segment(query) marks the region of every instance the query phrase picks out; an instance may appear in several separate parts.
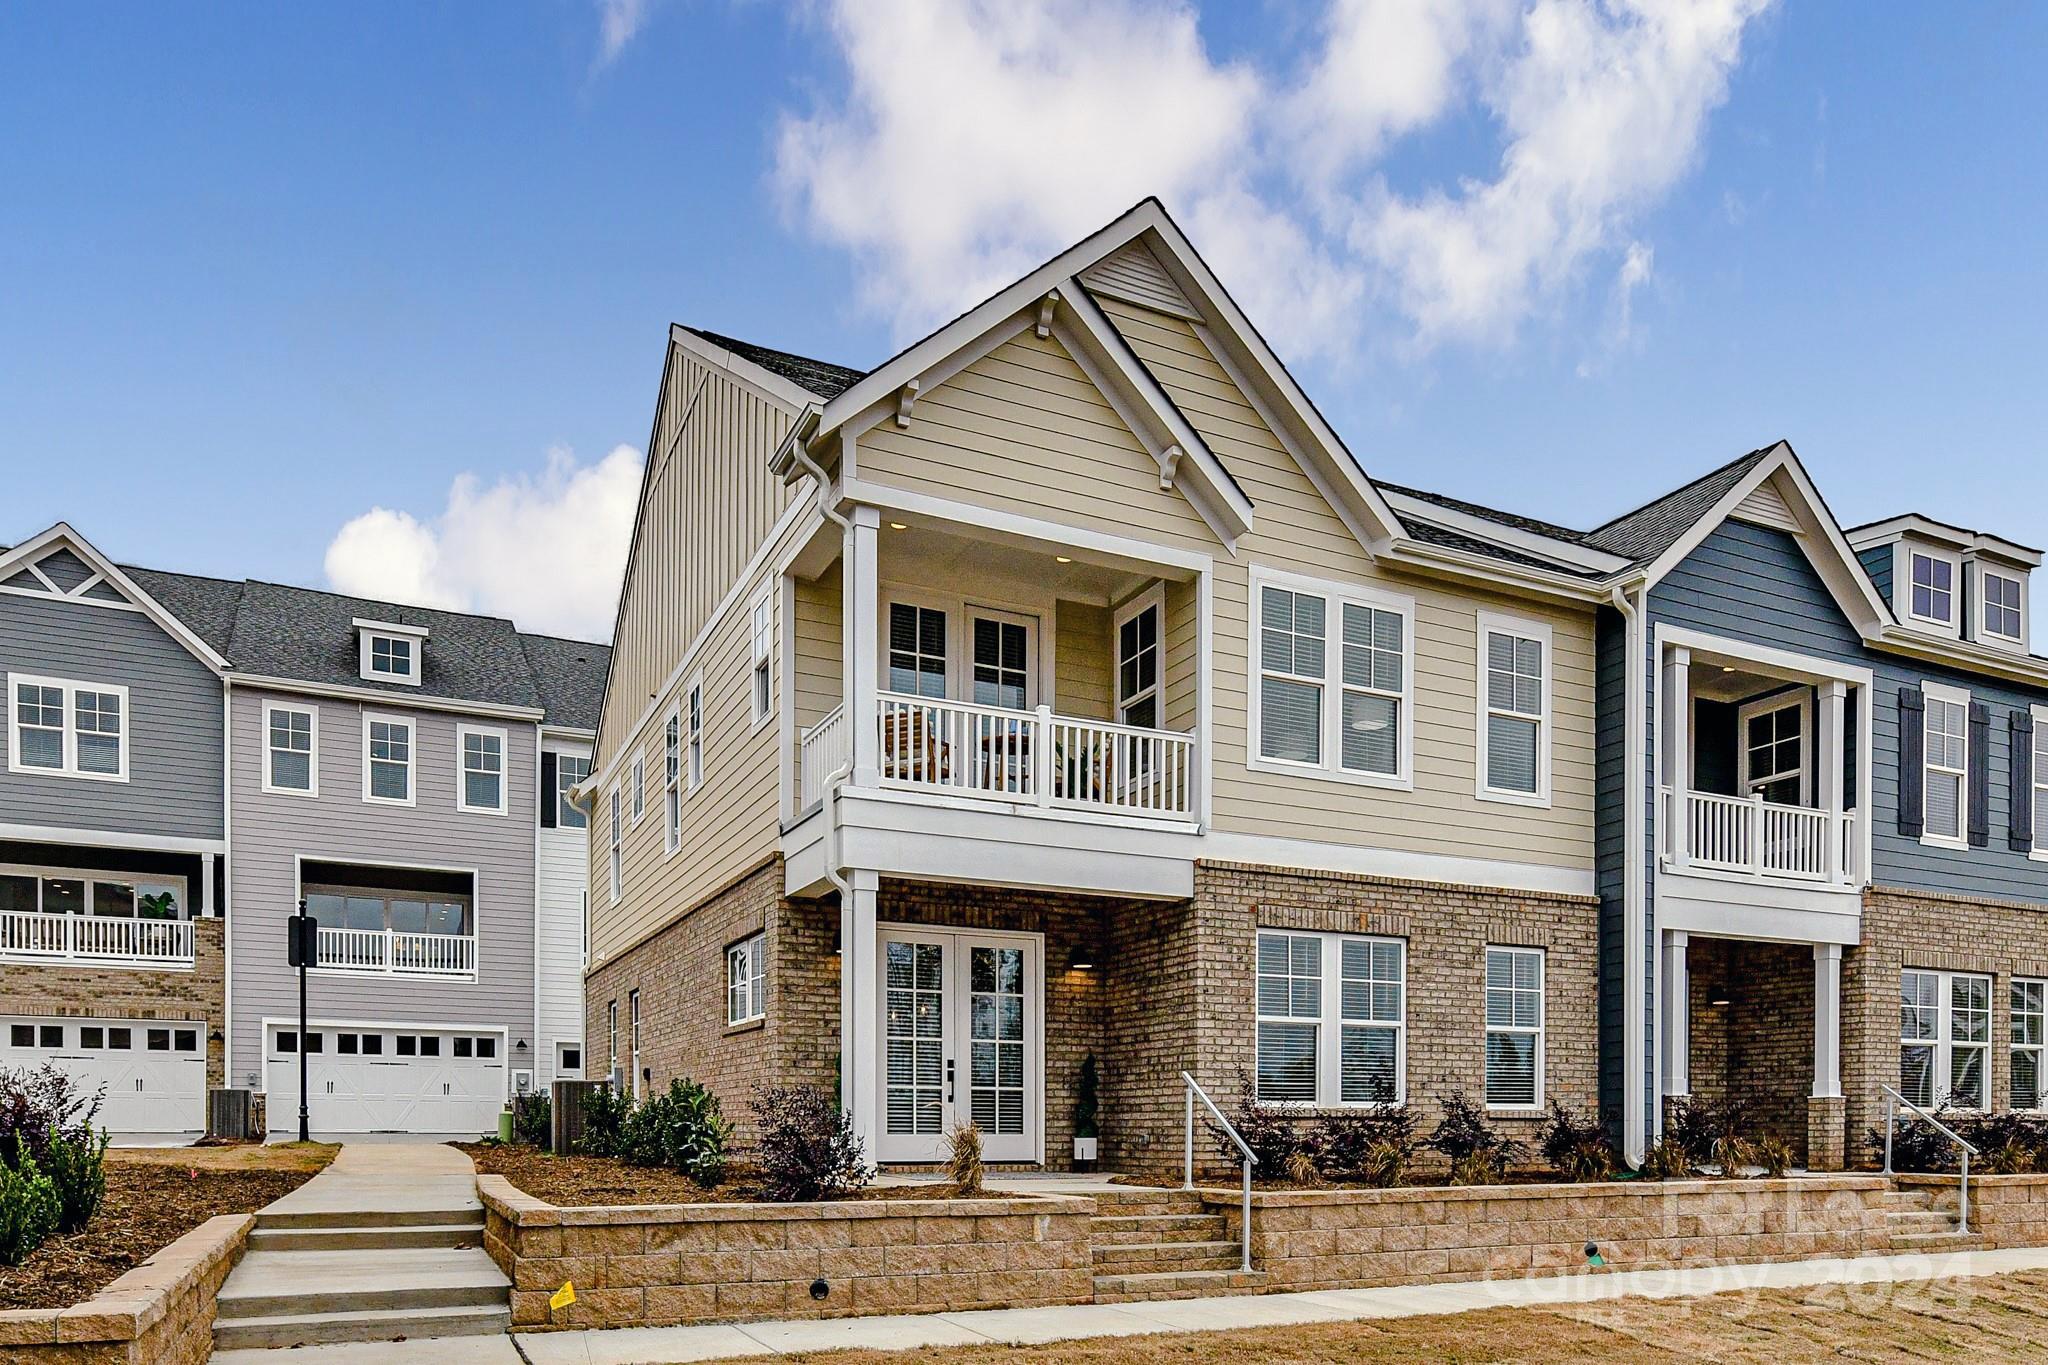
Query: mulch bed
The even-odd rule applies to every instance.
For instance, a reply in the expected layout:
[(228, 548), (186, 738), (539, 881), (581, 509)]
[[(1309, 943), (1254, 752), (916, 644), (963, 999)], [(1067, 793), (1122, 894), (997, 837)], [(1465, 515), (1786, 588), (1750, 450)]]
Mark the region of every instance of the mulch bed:
[[(683, 1175), (663, 1169), (634, 1166), (617, 1159), (584, 1155), (558, 1157), (529, 1146), (453, 1143), (472, 1158), (479, 1174), (498, 1174), (530, 1196), (560, 1207), (742, 1203), (761, 1202), (746, 1170), (734, 1167), (725, 1183), (708, 1191)], [(845, 1197), (858, 1200), (937, 1200), (953, 1198), (951, 1188), (935, 1186), (893, 1186), (863, 1190)]]
[(0, 1309), (62, 1307), (81, 1302), (209, 1218), (219, 1214), (253, 1212), (300, 1186), (316, 1172), (309, 1170), (192, 1170), (182, 1165), (109, 1161), (106, 1168), (108, 1190), (102, 1208), (82, 1233), (49, 1239), (20, 1266), (0, 1267)]

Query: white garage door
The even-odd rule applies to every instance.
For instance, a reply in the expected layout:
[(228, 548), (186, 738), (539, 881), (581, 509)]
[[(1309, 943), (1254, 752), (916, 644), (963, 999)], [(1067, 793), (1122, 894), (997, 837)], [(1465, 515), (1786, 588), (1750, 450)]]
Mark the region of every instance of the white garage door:
[[(307, 1037), (310, 1127), (320, 1133), (379, 1132), (473, 1135), (494, 1134), (507, 1091), (503, 1038), (501, 1032), (463, 1029), (425, 1030), (395, 1026), (313, 1026)], [(273, 1133), (295, 1130), (298, 1110), (299, 1042), (297, 1030), (273, 1024), (266, 1031), (268, 1122)]]
[(197, 1022), (18, 1017), (6, 1019), (0, 1065), (12, 1068), (57, 1064), (87, 1093), (104, 1088), (104, 1099), (96, 1124), (118, 1135), (203, 1132), (206, 1085), (205, 1026)]

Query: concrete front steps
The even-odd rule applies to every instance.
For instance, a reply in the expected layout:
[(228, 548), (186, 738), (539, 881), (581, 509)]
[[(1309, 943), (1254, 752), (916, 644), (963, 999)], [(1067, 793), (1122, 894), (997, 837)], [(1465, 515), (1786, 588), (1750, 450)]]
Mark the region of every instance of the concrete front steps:
[(1242, 1246), (1229, 1238), (1225, 1217), (1207, 1211), (1198, 1196), (1184, 1191), (1131, 1191), (1097, 1196), (1098, 1214), (1090, 1221), (1096, 1303), (1115, 1303), (1176, 1299), (1255, 1291), (1267, 1281), (1263, 1272), (1242, 1272)]
[(214, 1332), (215, 1347), (221, 1352), (352, 1342), (372, 1342), (503, 1333), (510, 1329), (509, 1281), (482, 1250), (483, 1214), (478, 1208), (260, 1212), (248, 1252), (221, 1289)]
[(1891, 1250), (1895, 1253), (1929, 1253), (1984, 1249), (1984, 1239), (1978, 1232), (1962, 1233), (1956, 1229), (1957, 1200), (1953, 1191), (1918, 1188), (1895, 1188), (1884, 1195)]

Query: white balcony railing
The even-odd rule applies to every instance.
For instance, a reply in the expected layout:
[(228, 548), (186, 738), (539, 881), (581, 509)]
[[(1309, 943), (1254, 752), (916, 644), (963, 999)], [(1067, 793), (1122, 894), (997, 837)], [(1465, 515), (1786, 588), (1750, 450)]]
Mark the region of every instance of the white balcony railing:
[(474, 976), (476, 966), (476, 940), (474, 936), (379, 930), (366, 930), (322, 927), (319, 932), (319, 968), (330, 970), (403, 975), (451, 976)]
[(1759, 795), (1744, 799), (1694, 791), (1678, 794), (1667, 788), (1661, 790), (1666, 857), (1676, 864), (1718, 871), (1805, 881), (1851, 880), (1858, 861), (1853, 812), (1834, 817), (1824, 810), (1767, 803)]
[(0, 956), (56, 961), (74, 960), (110, 963), (190, 966), (194, 960), (194, 927), (192, 921), (31, 912), (0, 912)]
[(849, 753), (850, 735), (843, 706), (835, 709), (814, 725), (803, 731), (799, 740), (799, 807), (805, 809), (822, 799), (824, 779), (845, 764)]
[(1055, 715), (1046, 706), (1027, 711), (886, 692), (877, 697), (881, 772), (884, 785), (1040, 806), (1182, 820), (1193, 819), (1195, 743), (1193, 735)]

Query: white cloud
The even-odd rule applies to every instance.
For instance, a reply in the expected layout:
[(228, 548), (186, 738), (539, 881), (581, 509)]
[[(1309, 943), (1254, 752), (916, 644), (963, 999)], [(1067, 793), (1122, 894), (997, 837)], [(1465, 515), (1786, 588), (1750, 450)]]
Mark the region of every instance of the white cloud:
[[(909, 336), (991, 292), (1147, 194), (1158, 194), (1186, 223), (1220, 274), (1283, 349), (1334, 354), (1400, 332), (1426, 347), (1448, 341), (1499, 344), (1600, 260), (1624, 254), (1646, 215), (1697, 160), (1707, 117), (1724, 100), (1746, 26), (1774, 0), (1491, 0), (1330, 0), (1310, 43), (1281, 76), (1211, 56), (1193, 10), (1179, 0), (970, 0), (934, 7), (903, 0), (827, 0), (826, 29), (847, 70), (844, 94), (782, 121), (775, 180), (808, 229), (856, 257), (865, 303)], [(1395, 186), (1384, 162), (1403, 139), (1473, 112), (1492, 122), (1500, 148), (1492, 177)]]
[(599, 32), (600, 50), (595, 66), (602, 67), (613, 61), (638, 33), (644, 24), (648, 14), (649, 0), (596, 0), (599, 16)]
[(592, 465), (580, 465), (568, 449), (552, 448), (539, 475), (510, 475), (486, 486), (471, 473), (453, 480), (444, 510), (425, 521), (406, 511), (375, 507), (344, 524), (326, 550), (325, 572), (336, 591), (384, 600), (509, 617), (523, 630), (599, 640), (609, 639), (637, 502), (641, 463), (638, 451), (623, 445)]

